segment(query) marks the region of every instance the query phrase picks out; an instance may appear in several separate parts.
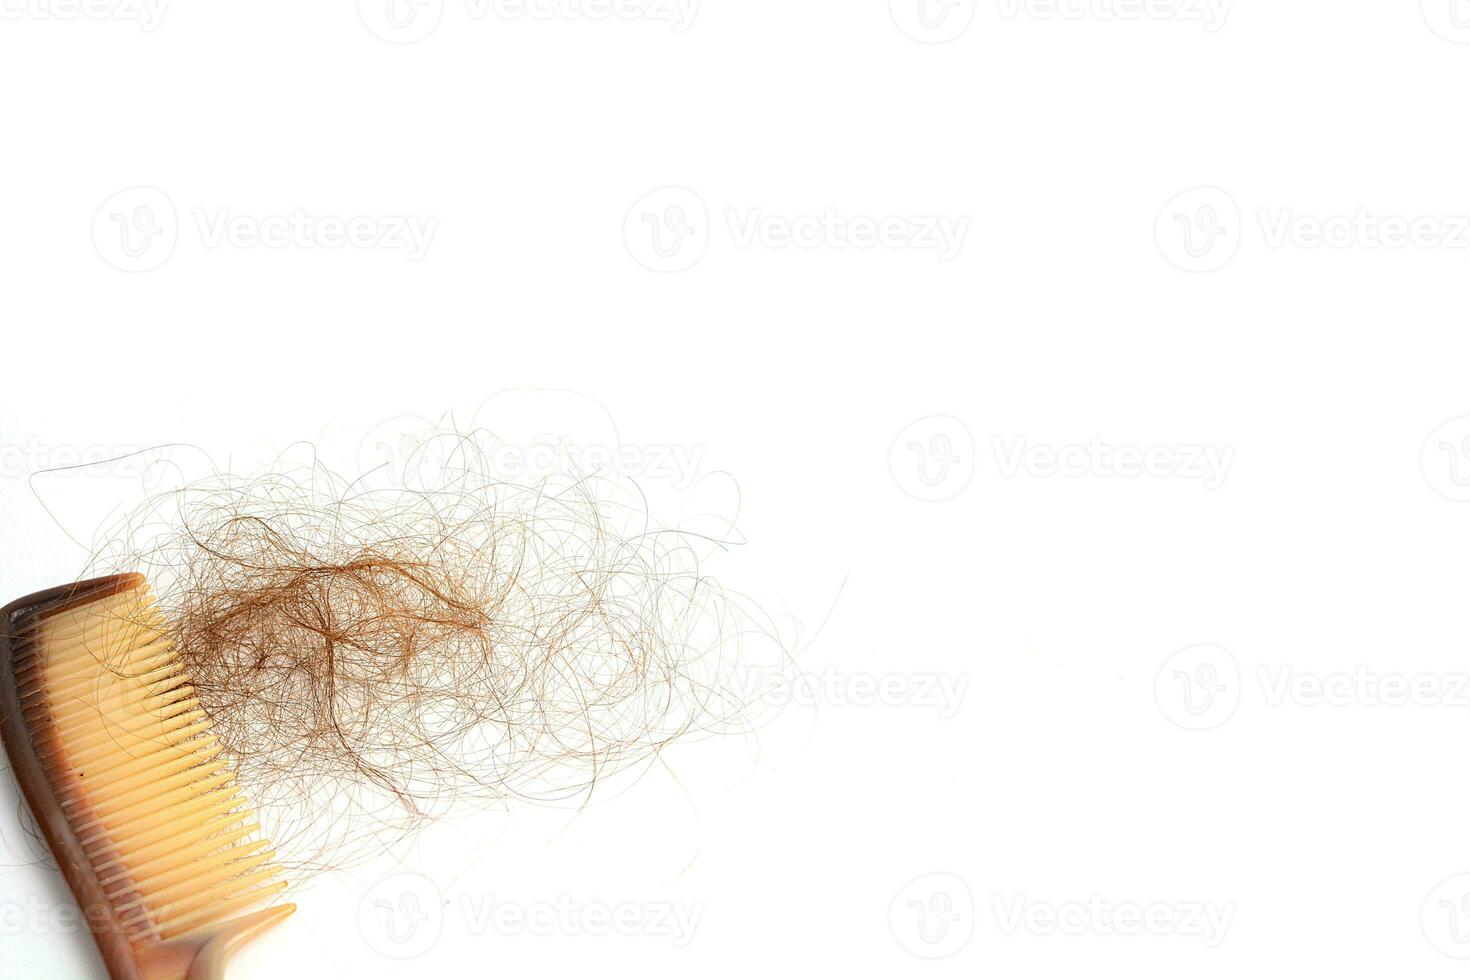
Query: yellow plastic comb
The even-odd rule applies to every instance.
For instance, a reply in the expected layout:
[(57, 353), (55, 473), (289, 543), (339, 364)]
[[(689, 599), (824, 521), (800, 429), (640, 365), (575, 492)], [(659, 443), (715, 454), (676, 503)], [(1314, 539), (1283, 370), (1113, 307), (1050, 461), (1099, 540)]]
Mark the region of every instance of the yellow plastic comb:
[(238, 946), (291, 914), (295, 906), (279, 905), (252, 912), (286, 887), (269, 841), (264, 838), (200, 706), (180, 658), (164, 634), (164, 621), (148, 583), (138, 574), (85, 581), (25, 597), (0, 610), (0, 732), (16, 778), (94, 936), (113, 980), (205, 980), (222, 977), (225, 960)]

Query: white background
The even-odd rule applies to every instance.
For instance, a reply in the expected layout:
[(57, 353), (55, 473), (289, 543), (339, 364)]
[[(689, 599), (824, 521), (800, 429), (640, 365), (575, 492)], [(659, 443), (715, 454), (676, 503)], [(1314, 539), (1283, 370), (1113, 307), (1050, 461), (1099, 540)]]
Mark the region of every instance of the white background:
[[(1022, 4), (1007, 0), (700, 3), (691, 22), (650, 1), (602, 19), (565, 2), (544, 19), (460, 0), (429, 3), (394, 30), (381, 3), (172, 4), (146, 23), (133, 5), (4, 0), (0, 31), (0, 257), (7, 367), (0, 411), (5, 598), (76, 577), (92, 508), (122, 505), (98, 480), (49, 515), (31, 472), (146, 446), (181, 442), (249, 468), (293, 443), (403, 415), (467, 411), (502, 389), (564, 388), (604, 405), (629, 445), (699, 447), (704, 468), (739, 480), (743, 546), (713, 560), (709, 571), (804, 625), (800, 656), (821, 697), (783, 713), (759, 740), (685, 745), (661, 772), (580, 815), (526, 810), (438, 828), (409, 850), (300, 892), (297, 917), (244, 954), (231, 976), (1026, 977), (1461, 976), (1470, 952), (1466, 763), (1470, 422), (1464, 294), (1470, 262), (1463, 103), (1470, 58), (1469, 8), (1462, 0), (1306, 2)], [(63, 922), (64, 888), (29, 863), (9, 782), (1, 792), (3, 976), (98, 977), (90, 942)], [(499, 929), (476, 909), (542, 910), (554, 904), (642, 916), (627, 936), (578, 925)], [(424, 249), (395, 248), (394, 215), (434, 227)], [(658, 928), (658, 908), (698, 915), (688, 943)], [(966, 229), (957, 250), (927, 248), (932, 217)], [(923, 693), (938, 678), (965, 690), (952, 713)], [(331, 245), (331, 224), (356, 218), (362, 245)], [(847, 684), (868, 679), (900, 695), (862, 698)]]

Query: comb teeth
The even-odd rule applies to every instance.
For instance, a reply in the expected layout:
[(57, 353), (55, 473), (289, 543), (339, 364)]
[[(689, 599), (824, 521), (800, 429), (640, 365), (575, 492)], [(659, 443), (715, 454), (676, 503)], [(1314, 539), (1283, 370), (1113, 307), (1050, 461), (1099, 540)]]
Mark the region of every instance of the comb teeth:
[(183, 664), (164, 633), (165, 621), (147, 584), (141, 583), (100, 600), (40, 613), (21, 623), (12, 655), (21, 711), (48, 782), (130, 942), (136, 948), (162, 942), (215, 922), (264, 900), (286, 888), (269, 842), (261, 834), (231, 768), (224, 761)]

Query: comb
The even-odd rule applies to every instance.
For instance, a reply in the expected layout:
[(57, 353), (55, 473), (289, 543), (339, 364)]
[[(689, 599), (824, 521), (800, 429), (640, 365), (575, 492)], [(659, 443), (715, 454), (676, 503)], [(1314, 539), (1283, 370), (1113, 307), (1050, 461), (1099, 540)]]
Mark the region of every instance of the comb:
[(134, 574), (94, 579), (36, 593), (0, 609), (0, 733), (18, 784), (79, 906), (113, 980), (206, 980), (223, 977), (224, 963), (239, 946), (295, 911), (289, 904), (260, 908), (287, 887), (271, 846), (258, 825), (203, 711), (182, 661), (165, 634), (165, 620), (144, 577)]

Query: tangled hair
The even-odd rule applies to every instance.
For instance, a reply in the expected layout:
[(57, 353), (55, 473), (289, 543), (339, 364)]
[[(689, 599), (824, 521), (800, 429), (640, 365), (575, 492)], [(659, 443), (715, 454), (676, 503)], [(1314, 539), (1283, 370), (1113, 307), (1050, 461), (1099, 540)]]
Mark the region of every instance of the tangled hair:
[(199, 698), (266, 827), (296, 872), (343, 865), (463, 803), (585, 802), (600, 779), (653, 759), (676, 737), (745, 728), (751, 640), (774, 641), (776, 631), (758, 609), (701, 574), (697, 537), (655, 527), (643, 507), (615, 501), (605, 480), (586, 476), (526, 484), (498, 478), (479, 465), (470, 441), (458, 436), (454, 465), (426, 486), (367, 487), (313, 465), (246, 477), (218, 474), (154, 498), (122, 522), (97, 560), (100, 570), (141, 570), (155, 587), (175, 645), (189, 669)]

